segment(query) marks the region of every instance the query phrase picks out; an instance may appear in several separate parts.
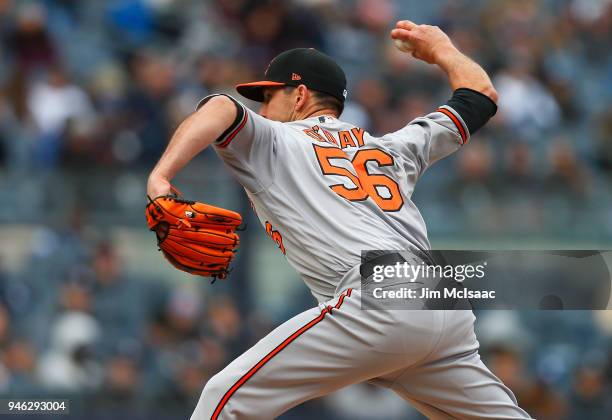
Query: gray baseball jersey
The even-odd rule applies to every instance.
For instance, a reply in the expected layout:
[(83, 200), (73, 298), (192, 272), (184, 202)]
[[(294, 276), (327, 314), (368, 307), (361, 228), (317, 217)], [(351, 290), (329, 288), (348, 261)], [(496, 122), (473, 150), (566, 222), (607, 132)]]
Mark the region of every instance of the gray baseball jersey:
[(238, 120), (215, 144), (216, 151), (245, 189), (266, 231), (297, 270), (319, 302), (318, 306), (303, 312), (282, 324), (207, 382), (191, 420), (215, 419), (272, 419), (304, 401), (325, 395), (351, 384), (366, 381), (391, 389), (430, 418), (529, 418), (528, 414), (519, 408), (513, 394), (480, 361), (472, 311), (360, 310), (360, 251), (370, 249), (425, 250), (429, 248), (424, 220), (410, 198), (418, 178), (428, 166), (456, 150), (468, 140), (468, 130), (458, 113), (447, 106), (413, 121), (399, 131), (377, 138), (360, 128), (327, 115), (288, 123), (268, 121), (238, 103)]
[(411, 197), (416, 183), (422, 173), (434, 162), (452, 153), (468, 140), (468, 131), (460, 116), (451, 108), (443, 107), (425, 117), (416, 119), (398, 131), (379, 137), (373, 137), (363, 129), (329, 116), (314, 117), (294, 122), (283, 123), (268, 120), (242, 106), (243, 119), (235, 130), (218, 139), (215, 149), (245, 189), (261, 222), (294, 268), (298, 271), (319, 302), (332, 298), (345, 273), (360, 263), (361, 250), (375, 249), (396, 250), (429, 250), (425, 223)]

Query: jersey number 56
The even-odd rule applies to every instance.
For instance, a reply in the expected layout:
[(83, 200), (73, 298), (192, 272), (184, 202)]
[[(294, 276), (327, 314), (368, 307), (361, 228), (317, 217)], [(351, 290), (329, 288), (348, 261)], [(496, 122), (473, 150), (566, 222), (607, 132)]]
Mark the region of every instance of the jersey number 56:
[[(393, 157), (379, 149), (366, 149), (357, 151), (351, 161), (343, 150), (335, 147), (324, 147), (314, 144), (313, 145), (319, 164), (324, 175), (340, 175), (348, 178), (355, 187), (350, 188), (342, 184), (331, 185), (330, 188), (338, 195), (350, 201), (362, 201), (370, 197), (384, 211), (391, 212), (398, 211), (403, 206), (404, 201), (398, 185), (393, 179), (386, 175), (380, 174), (370, 174), (367, 169), (367, 162), (376, 162), (379, 167), (394, 165)], [(331, 163), (331, 159), (342, 159), (351, 162), (357, 175), (343, 167), (335, 166)], [(381, 186), (389, 192), (384, 196), (378, 191)]]

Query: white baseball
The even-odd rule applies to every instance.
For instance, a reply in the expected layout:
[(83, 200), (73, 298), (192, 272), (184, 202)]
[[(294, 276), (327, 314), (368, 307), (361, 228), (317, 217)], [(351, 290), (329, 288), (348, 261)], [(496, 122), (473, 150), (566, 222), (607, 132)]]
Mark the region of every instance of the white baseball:
[(412, 53), (414, 50), (414, 46), (410, 41), (398, 39), (394, 39), (394, 43), (396, 47), (397, 48), (401, 51), (408, 53)]

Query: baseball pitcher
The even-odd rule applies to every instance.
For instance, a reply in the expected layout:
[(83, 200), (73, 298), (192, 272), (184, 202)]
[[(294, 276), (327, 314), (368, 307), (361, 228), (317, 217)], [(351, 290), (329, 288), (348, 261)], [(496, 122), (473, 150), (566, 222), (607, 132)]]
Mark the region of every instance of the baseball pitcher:
[(446, 73), (454, 93), (447, 103), (390, 134), (375, 138), (363, 129), (339, 119), (347, 94), (345, 72), (328, 56), (313, 49), (293, 49), (280, 54), (269, 64), (264, 80), (236, 86), (239, 95), (263, 103), (257, 115), (231, 96), (214, 94), (200, 101), (196, 111), (181, 124), (149, 178), (147, 218), (165, 255), (177, 268), (199, 275), (224, 277), (239, 239), (235, 231), (241, 220), (240, 215), (223, 209), (179, 199), (173, 193), (171, 179), (195, 156), (210, 144), (244, 188), (264, 228), (304, 280), (319, 304), (279, 326), (207, 382), (191, 419), (272, 419), (305, 401), (326, 395), (351, 384), (367, 381), (392, 390), (430, 418), (519, 419), (531, 417), (519, 407), (513, 393), (480, 361), (472, 311), (398, 310), (362, 310), (360, 304), (361, 250), (430, 250), (425, 223), (411, 198), (416, 182), (430, 165), (461, 148), (496, 112), (497, 94), (485, 70), (460, 52), (439, 28), (400, 20), (390, 35), (416, 58), (438, 66)]

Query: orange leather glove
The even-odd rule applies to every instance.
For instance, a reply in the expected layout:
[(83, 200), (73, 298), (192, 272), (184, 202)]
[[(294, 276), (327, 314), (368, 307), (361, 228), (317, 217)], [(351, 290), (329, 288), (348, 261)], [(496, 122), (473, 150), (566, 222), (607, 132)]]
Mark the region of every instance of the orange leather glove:
[(242, 225), (242, 218), (239, 213), (198, 202), (181, 199), (174, 195), (168, 195), (150, 199), (145, 212), (149, 229), (155, 232), (159, 249), (163, 252), (166, 259), (177, 269), (196, 275), (222, 279), (227, 277), (229, 265), (235, 256), (235, 252), (239, 244), (239, 237), (235, 231)]

